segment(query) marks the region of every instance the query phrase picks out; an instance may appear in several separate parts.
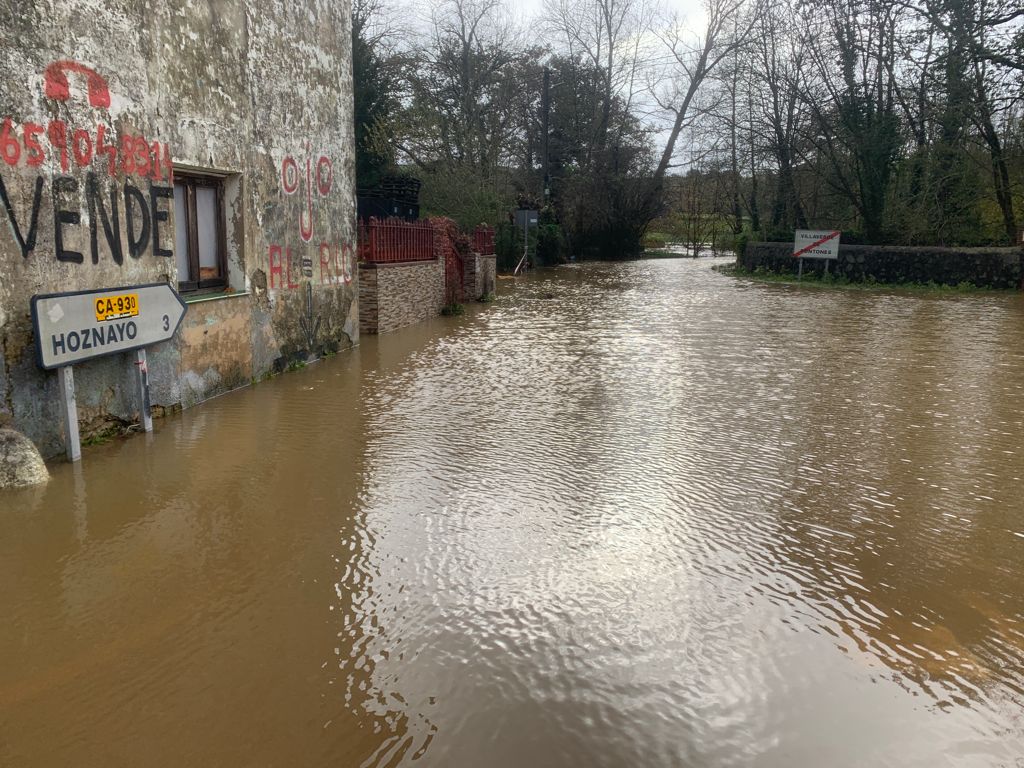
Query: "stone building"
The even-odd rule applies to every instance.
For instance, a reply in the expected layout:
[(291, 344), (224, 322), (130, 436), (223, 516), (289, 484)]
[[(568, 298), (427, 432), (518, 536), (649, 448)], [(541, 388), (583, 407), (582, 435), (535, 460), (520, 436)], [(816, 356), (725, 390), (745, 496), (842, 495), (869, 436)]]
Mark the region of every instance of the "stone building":
[[(0, 409), (50, 457), (64, 450), (56, 375), (37, 367), (30, 315), (32, 295), (167, 281), (179, 290), (189, 309), (176, 338), (147, 349), (154, 411), (187, 407), (314, 355), (358, 342), (350, 29), (350, 1), (171, 0), (156, 5), (134, 0), (0, 0), (0, 159), (1, 230), (0, 243)], [(139, 420), (133, 355), (121, 353), (74, 366), (82, 434)]]

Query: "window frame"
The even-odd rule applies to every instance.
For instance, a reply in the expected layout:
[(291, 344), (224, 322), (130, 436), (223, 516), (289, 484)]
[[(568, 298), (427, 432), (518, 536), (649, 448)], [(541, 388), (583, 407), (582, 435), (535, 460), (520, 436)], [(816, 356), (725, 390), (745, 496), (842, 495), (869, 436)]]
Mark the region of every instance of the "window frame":
[[(207, 176), (185, 173), (176, 170), (174, 174), (174, 185), (183, 187), (185, 195), (186, 228), (189, 270), (188, 279), (184, 280), (178, 275), (178, 293), (189, 293), (203, 290), (226, 289), (228, 285), (226, 223), (225, 214), (225, 191), (224, 178), (215, 176)], [(215, 216), (216, 230), (216, 240), (218, 252), (217, 263), (220, 274), (217, 278), (200, 279), (198, 221), (196, 202), (197, 196), (196, 191), (197, 187), (211, 188), (215, 191), (216, 207)]]

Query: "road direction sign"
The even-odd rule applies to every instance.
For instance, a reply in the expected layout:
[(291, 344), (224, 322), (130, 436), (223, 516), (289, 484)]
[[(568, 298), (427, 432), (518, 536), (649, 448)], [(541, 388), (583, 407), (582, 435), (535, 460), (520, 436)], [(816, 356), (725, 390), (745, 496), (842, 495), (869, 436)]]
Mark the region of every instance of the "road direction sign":
[(839, 248), (841, 231), (823, 230), (796, 230), (793, 257), (801, 258), (837, 259)]
[(45, 369), (61, 368), (92, 358), (141, 348), (171, 338), (176, 332), (188, 308), (167, 282), (96, 290), (33, 296), (30, 303), (39, 366)]

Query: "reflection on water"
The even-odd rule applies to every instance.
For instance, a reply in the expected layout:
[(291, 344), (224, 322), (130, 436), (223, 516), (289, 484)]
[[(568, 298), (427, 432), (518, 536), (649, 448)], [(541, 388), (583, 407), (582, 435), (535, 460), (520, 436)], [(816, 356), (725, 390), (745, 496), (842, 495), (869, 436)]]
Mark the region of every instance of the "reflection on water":
[(366, 341), (359, 350), (167, 419), (156, 433), (88, 451), (82, 467), (58, 466), (49, 488), (0, 496), (0, 765), (875, 766), (1017, 766), (1024, 752), (1024, 304), (1021, 296), (938, 296), (816, 290), (735, 281), (688, 260), (586, 265), (503, 283), (504, 297), (489, 309)]

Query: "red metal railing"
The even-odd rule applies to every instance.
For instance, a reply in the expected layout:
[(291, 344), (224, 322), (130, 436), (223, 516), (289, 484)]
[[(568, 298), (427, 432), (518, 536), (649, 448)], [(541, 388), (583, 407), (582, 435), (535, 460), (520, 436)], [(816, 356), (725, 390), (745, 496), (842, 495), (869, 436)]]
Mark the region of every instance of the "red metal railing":
[(495, 255), (495, 233), (492, 227), (484, 225), (480, 225), (473, 231), (473, 247), (475, 252), (481, 255)]
[(430, 260), (436, 258), (434, 233), (434, 229), (429, 220), (409, 222), (398, 219), (381, 220), (376, 218), (370, 218), (368, 222), (359, 224), (358, 237), (358, 252), (360, 262), (388, 263)]

